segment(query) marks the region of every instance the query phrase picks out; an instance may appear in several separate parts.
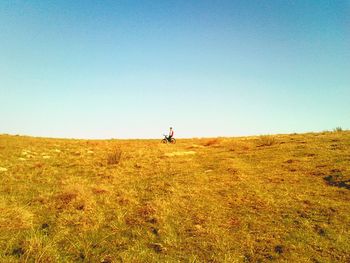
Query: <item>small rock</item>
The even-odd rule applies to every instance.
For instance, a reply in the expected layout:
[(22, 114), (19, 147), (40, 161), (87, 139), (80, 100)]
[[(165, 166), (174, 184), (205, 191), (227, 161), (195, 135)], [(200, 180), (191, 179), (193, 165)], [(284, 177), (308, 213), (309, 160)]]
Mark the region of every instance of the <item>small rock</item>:
[(93, 154), (94, 152), (90, 150), (86, 152), (89, 154)]
[(18, 160), (22, 161), (26, 161), (26, 159), (24, 158), (18, 158)]
[(59, 153), (62, 151), (58, 149), (54, 149), (54, 152)]
[(50, 159), (52, 157), (45, 155), (44, 154), (43, 159)]

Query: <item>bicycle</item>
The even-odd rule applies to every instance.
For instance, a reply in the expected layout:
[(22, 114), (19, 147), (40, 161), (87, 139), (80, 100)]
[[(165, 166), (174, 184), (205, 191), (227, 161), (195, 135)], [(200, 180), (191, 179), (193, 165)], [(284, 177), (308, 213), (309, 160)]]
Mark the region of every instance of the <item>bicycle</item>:
[(163, 134), (164, 137), (165, 138), (160, 141), (165, 144), (169, 143), (174, 144), (176, 143), (176, 139), (174, 138), (170, 138), (170, 140), (168, 136)]

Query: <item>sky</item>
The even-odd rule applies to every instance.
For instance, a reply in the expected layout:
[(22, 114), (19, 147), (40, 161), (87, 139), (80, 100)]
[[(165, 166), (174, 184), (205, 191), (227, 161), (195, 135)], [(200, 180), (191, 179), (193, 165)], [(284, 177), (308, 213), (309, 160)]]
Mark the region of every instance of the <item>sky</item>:
[(129, 1), (96, 0), (38, 1), (1, 0), (0, 5), (0, 133), (5, 133), (49, 137), (87, 138), (160, 138), (170, 126), (174, 127), (176, 137), (202, 137), (235, 136), (332, 130), (335, 126), (350, 129), (350, 1), (304, 1), (261, 1), (151, 0)]

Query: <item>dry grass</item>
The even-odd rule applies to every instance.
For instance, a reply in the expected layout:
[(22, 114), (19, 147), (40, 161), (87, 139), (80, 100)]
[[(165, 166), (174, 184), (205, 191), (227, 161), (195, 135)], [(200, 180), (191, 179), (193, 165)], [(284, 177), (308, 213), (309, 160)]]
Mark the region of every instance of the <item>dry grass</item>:
[(98, 141), (49, 139), (1, 135), (0, 143), (0, 262), (269, 262), (350, 262), (350, 131), (258, 137), (180, 140), (176, 145), (163, 145), (157, 140), (114, 140)]
[(108, 153), (107, 158), (107, 163), (110, 165), (115, 165), (119, 164), (120, 160), (121, 160), (122, 152), (120, 149), (117, 148), (112, 151), (113, 152)]
[(203, 146), (208, 146), (206, 147), (210, 146), (214, 146), (219, 144), (220, 140), (216, 138), (212, 139), (205, 140), (203, 143)]
[(336, 132), (341, 132), (344, 130), (340, 127), (336, 127), (336, 129), (335, 127), (333, 131)]
[(258, 145), (259, 147), (266, 146), (271, 146), (275, 144), (276, 142), (276, 141), (275, 137), (274, 137), (270, 135), (262, 135), (264, 136), (260, 136)]

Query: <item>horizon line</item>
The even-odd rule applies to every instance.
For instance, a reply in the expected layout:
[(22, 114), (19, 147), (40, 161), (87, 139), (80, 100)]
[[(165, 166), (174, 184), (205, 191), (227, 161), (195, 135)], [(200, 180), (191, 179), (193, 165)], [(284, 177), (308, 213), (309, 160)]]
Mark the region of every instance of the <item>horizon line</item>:
[[(225, 138), (236, 138), (249, 137), (270, 136), (274, 136), (293, 135), (297, 135), (317, 133), (326, 133), (335, 132), (335, 129), (331, 130), (313, 131), (298, 132), (282, 133), (265, 133), (245, 135), (219, 136), (208, 136), (200, 137), (202, 136), (194, 137), (174, 137), (177, 139), (191, 140), (192, 139), (202, 139)], [(23, 134), (0, 133), (0, 136), (23, 137), (27, 137), (41, 139), (48, 139), (71, 140), (100, 140), (98, 141), (107, 140), (155, 140), (162, 139), (162, 137), (158, 137), (138, 138), (120, 138), (116, 137), (108, 138), (89, 138), (67, 137), (54, 137), (40, 136), (24, 134)], [(347, 129), (342, 129), (342, 132), (346, 132), (350, 130)]]

